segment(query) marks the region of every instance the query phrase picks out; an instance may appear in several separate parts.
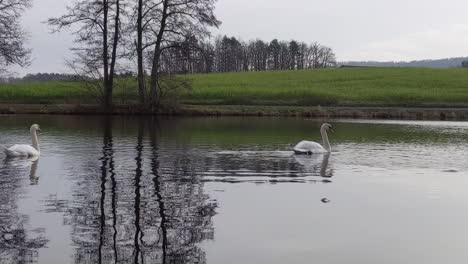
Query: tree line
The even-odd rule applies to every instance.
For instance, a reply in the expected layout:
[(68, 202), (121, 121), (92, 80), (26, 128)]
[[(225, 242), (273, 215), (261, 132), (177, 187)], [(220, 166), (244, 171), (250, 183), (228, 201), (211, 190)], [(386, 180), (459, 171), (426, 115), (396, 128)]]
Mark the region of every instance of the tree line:
[(1, 77), (0, 75), (0, 83), (19, 83), (38, 82), (61, 81), (78, 81), (83, 80), (84, 76), (75, 75), (75, 74), (52, 73), (51, 73), (38, 73), (34, 74), (26, 74), (26, 75), (22, 77), (17, 77), (11, 76)]
[(294, 40), (288, 41), (280, 41), (277, 39), (267, 42), (259, 39), (246, 42), (235, 37), (219, 36), (215, 38), (214, 42), (199, 40), (193, 37), (186, 39), (175, 47), (164, 51), (162, 55), (161, 65), (164, 72), (173, 73), (200, 73), (223, 72), (259, 71), (274, 70), (294, 70), (324, 68), (332, 67), (336, 66), (336, 57), (332, 49), (316, 42), (308, 44)]
[[(210, 28), (218, 27), (221, 23), (214, 14), (216, 0), (76, 0), (69, 5), (65, 13), (60, 16), (50, 18), (46, 21), (54, 32), (69, 30), (75, 38), (74, 55), (67, 63), (74, 72), (73, 76), (82, 76), (83, 81), (94, 87), (99, 93), (103, 107), (110, 110), (112, 106), (112, 94), (120, 73), (135, 69), (138, 86), (139, 103), (153, 110), (157, 110), (162, 96), (166, 94), (165, 90), (190, 87), (189, 82), (173, 74), (186, 73), (244, 71), (287, 70), (331, 67), (337, 63), (332, 49), (317, 43), (307, 44), (303, 42), (274, 40), (267, 42), (260, 40), (244, 41), (234, 37), (220, 36), (210, 41)], [(25, 34), (19, 23), (21, 15), (31, 4), (31, 0), (0, 0), (0, 65), (0, 69), (13, 64), (24, 66), (28, 65), (31, 51), (24, 46)]]

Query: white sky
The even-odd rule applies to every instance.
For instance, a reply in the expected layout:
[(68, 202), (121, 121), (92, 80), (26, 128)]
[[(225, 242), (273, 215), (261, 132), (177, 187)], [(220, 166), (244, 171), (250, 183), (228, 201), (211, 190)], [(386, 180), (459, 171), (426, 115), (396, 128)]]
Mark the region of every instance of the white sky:
[[(333, 48), (339, 61), (358, 60), (376, 60), (380, 61), (399, 60), (434, 59), (438, 58), (468, 56), (468, 2), (464, 0), (292, 0), (218, 0), (216, 14), (223, 23), (219, 30), (213, 30), (214, 34), (224, 34), (240, 37), (245, 40), (258, 38), (268, 41), (274, 38), (285, 40), (295, 39), (307, 42), (317, 41)], [(64, 12), (65, 6), (71, 0), (34, 0), (34, 6), (24, 15), (23, 24), (31, 36), (28, 46), (33, 48), (34, 63), (28, 68), (15, 70), (21, 74), (40, 72), (68, 72), (63, 60), (70, 56), (69, 48), (73, 46), (72, 37), (68, 33), (50, 34), (47, 25), (40, 23), (52, 16), (58, 16)]]

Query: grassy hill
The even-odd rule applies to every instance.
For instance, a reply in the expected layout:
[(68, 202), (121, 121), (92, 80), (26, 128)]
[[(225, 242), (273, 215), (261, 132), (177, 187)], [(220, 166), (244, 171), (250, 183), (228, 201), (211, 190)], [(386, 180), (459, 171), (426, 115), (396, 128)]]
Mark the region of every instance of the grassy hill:
[[(187, 76), (193, 79), (193, 93), (183, 95), (183, 103), (199, 105), (242, 105), (325, 106), (461, 106), (468, 107), (468, 69), (457, 68), (447, 69), (405, 68), (342, 68), (338, 69), (233, 73), (197, 74)], [(0, 103), (95, 103), (95, 96), (77, 83), (50, 82), (48, 83), (32, 83), (5, 85), (0, 85)], [(136, 100), (136, 84), (134, 80), (123, 80), (115, 91), (115, 103), (127, 103)]]

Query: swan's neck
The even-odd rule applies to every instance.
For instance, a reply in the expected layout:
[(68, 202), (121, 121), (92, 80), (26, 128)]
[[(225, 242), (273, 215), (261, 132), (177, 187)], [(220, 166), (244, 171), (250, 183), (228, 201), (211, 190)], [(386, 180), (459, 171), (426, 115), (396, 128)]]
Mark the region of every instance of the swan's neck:
[(35, 130), (31, 132), (32, 140), (32, 145), (39, 153), (40, 151), (39, 143), (36, 131)]
[(323, 141), (323, 147), (329, 152), (331, 152), (331, 149), (328, 137), (327, 132), (325, 129), (321, 129), (321, 133)]

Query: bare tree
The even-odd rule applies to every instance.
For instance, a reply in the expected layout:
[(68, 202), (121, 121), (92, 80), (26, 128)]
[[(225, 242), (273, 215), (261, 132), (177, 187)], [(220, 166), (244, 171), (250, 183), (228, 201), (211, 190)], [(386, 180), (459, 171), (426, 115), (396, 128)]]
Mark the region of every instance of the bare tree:
[(281, 48), (278, 40), (276, 39), (275, 39), (271, 41), (269, 45), (269, 51), (271, 56), (270, 60), (270, 64), (269, 68), (273, 70), (278, 70), (279, 68), (279, 60)]
[(145, 86), (143, 58), (143, 54), (144, 50), (143, 45), (143, 31), (144, 27), (143, 23), (144, 13), (143, 14), (144, 6), (144, 0), (138, 0), (137, 11), (137, 45), (136, 51), (137, 49), (137, 61), (138, 67), (137, 71), (138, 77), (138, 86), (139, 100), (142, 105), (145, 101)]
[(310, 57), (311, 63), (310, 62), (311, 68), (319, 68), (321, 64), (320, 62), (321, 46), (319, 43), (315, 42), (310, 46), (310, 50), (311, 58)]
[(326, 68), (337, 65), (336, 64), (336, 58), (335, 54), (330, 47), (322, 46), (320, 52), (320, 59), (321, 57), (320, 66), (322, 68)]
[(294, 40), (293, 40), (289, 42), (289, 55), (290, 53), (289, 69), (292, 70), (296, 69), (298, 62), (298, 60), (300, 49), (298, 42)]
[[(136, 54), (137, 67), (138, 91), (140, 103), (148, 103), (153, 109), (157, 104), (159, 79), (162, 71), (166, 74), (172, 72), (195, 72), (197, 67), (211, 70), (213, 57), (211, 47), (203, 44), (204, 37), (209, 36), (208, 26), (217, 26), (221, 23), (215, 17), (213, 11), (216, 0), (136, 0), (130, 2), (131, 15), (128, 20), (129, 24), (126, 29), (129, 34), (125, 34), (132, 41), (126, 41), (126, 46), (129, 50), (129, 59), (134, 60)], [(148, 83), (145, 77), (148, 70), (151, 74)]]
[(171, 47), (175, 44), (180, 43), (191, 36), (210, 36), (207, 27), (212, 26), (216, 27), (220, 25), (220, 21), (218, 21), (213, 12), (216, 0), (163, 0), (154, 8), (154, 12), (148, 12), (154, 15), (147, 19), (148, 27), (155, 35), (154, 42), (147, 43), (153, 47), (151, 69), (149, 103), (153, 109), (157, 105), (158, 91), (158, 87), (160, 75), (160, 64), (162, 52), (166, 49)]
[(308, 52), (308, 46), (306, 43), (302, 42), (299, 45), (299, 51), (297, 61), (297, 69), (300, 70), (304, 69), (306, 67)]
[(14, 64), (21, 66), (27, 66), (30, 62), (30, 56), (31, 50), (25, 47), (24, 43), (27, 37), (26, 33), (22, 28), (20, 24), (20, 17), (25, 10), (31, 6), (31, 0), (0, 0), (0, 74), (5, 71), (5, 67), (9, 65)]
[(92, 75), (97, 74), (102, 81), (103, 95), (103, 106), (107, 109), (112, 108), (112, 97), (117, 57), (117, 51), (119, 43), (120, 31), (120, 19), (121, 5), (120, 0), (80, 0), (67, 7), (67, 13), (61, 17), (48, 19), (48, 23), (58, 32), (64, 28), (73, 28), (75, 36), (75, 41), (79, 46), (73, 49), (76, 55), (75, 65), (80, 64), (85, 74)]
[(153, 20), (157, 19), (160, 15), (160, 8), (162, 4), (162, 0), (138, 0), (130, 2), (131, 15), (128, 19), (125, 29), (125, 35), (127, 35), (126, 47), (130, 50), (128, 58), (133, 61), (136, 53), (137, 67), (137, 74), (138, 88), (139, 102), (143, 104), (146, 99), (146, 84), (145, 77), (146, 73), (145, 60), (145, 51), (154, 44), (154, 40), (152, 28)]

